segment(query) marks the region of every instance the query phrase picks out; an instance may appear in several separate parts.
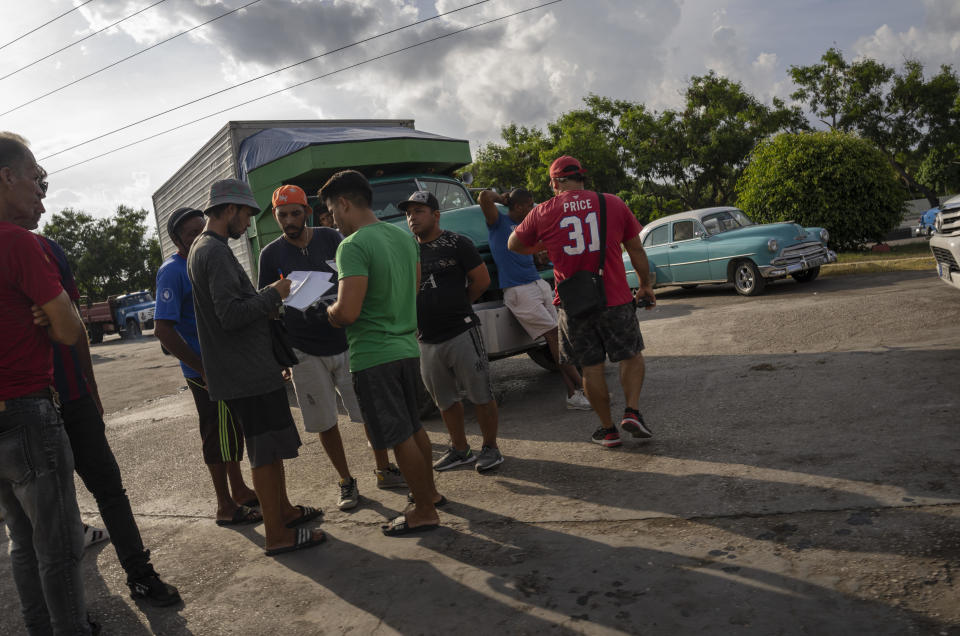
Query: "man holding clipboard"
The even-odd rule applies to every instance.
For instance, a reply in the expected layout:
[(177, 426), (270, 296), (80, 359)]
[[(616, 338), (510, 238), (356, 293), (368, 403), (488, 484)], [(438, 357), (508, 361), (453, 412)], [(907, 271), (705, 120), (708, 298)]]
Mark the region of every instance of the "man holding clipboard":
[[(306, 431), (318, 433), (324, 449), (340, 478), (338, 506), (342, 511), (359, 505), (358, 481), (350, 472), (338, 426), (337, 396), (342, 402), (352, 422), (363, 423), (349, 371), (349, 353), (344, 330), (331, 327), (326, 320), (312, 318), (310, 309), (305, 312), (287, 306), (282, 317), (299, 362), (293, 372), (293, 381)], [(335, 284), (337, 275), (335, 261), (336, 249), (344, 237), (332, 228), (307, 226), (307, 220), (311, 210), (304, 191), (296, 185), (283, 185), (272, 195), (273, 215), (283, 234), (261, 250), (258, 287), (263, 287), (282, 277), (289, 277), (292, 272), (327, 272)], [(378, 488), (405, 488), (406, 484), (398, 468), (390, 463), (386, 450), (375, 452)]]

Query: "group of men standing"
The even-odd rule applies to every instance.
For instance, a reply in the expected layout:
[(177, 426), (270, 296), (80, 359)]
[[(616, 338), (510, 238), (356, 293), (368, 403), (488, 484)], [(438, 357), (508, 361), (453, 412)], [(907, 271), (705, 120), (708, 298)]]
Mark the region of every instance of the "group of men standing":
[[(318, 193), (336, 228), (307, 225), (311, 210), (302, 188), (286, 184), (273, 192), (272, 211), (283, 235), (261, 251), (258, 286), (254, 286), (227, 243), (242, 236), (260, 208), (247, 185), (234, 179), (214, 183), (206, 209), (181, 208), (171, 215), (166, 230), (179, 251), (164, 262), (157, 275), (156, 336), (179, 361), (198, 410), (203, 452), (217, 499), (216, 521), (220, 526), (264, 522), (266, 554), (271, 556), (320, 544), (325, 533), (306, 524), (323, 514), (319, 509), (289, 502), (283, 461), (296, 457), (301, 443), (287, 400), (285, 381), (291, 378), (307, 432), (316, 433), (339, 478), (339, 509), (359, 505), (358, 479), (350, 470), (338, 424), (338, 398), (352, 422), (362, 422), (375, 459), (378, 488), (409, 488), (407, 510), (381, 528), (387, 537), (439, 528), (438, 508), (448, 502), (437, 490), (432, 473), (471, 463), (482, 473), (504, 462), (497, 438), (499, 416), (478, 319), (471, 306), (491, 284), (488, 269), (470, 239), (440, 228), (440, 205), (432, 192), (418, 191), (399, 204), (412, 234), (375, 216), (370, 183), (359, 171), (335, 173)], [(0, 137), (0, 298), (5, 306), (0, 322), (0, 505), (10, 529), (15, 575), (28, 630), (41, 634), (45, 623), (72, 633), (89, 633), (77, 566), (82, 540), (72, 477), (73, 463), (95, 495), (134, 592), (159, 604), (180, 601), (176, 590), (157, 577), (142, 546), (106, 440), (83, 329), (64, 284), (66, 278), (34, 235), (45, 185), (31, 153), (19, 139)], [(619, 364), (626, 405), (620, 428), (638, 438), (651, 437), (638, 406), (644, 373), (643, 342), (620, 254), (623, 244), (641, 280), (637, 296), (655, 302), (636, 219), (618, 197), (584, 191), (585, 171), (575, 159), (561, 156), (549, 169), (555, 197), (536, 207), (528, 191), (479, 195), (506, 304), (533, 339), (543, 336), (560, 366), (569, 408), (593, 408), (602, 423), (591, 439), (606, 447), (619, 445), (603, 368), (606, 357)], [(595, 271), (599, 260), (596, 214), (606, 214), (605, 309), (585, 319), (568, 316), (536, 269), (532, 254), (547, 251), (558, 283), (580, 270)], [(79, 410), (86, 424), (72, 454), (54, 401), (52, 357), (54, 344), (77, 345), (72, 377), (87, 381)], [(337, 290), (304, 311), (284, 307), (294, 271), (329, 272)], [(419, 417), (418, 396), (421, 379), (439, 409), (450, 438), (450, 449), (436, 461)], [(98, 494), (82, 471), (77, 449), (93, 445), (110, 466), (112, 498)], [(475, 406), (483, 443), (476, 454), (466, 440), (461, 390)], [(292, 372), (275, 355), (277, 320), (282, 321), (297, 357)], [(254, 486), (246, 486), (239, 463), (246, 448)]]

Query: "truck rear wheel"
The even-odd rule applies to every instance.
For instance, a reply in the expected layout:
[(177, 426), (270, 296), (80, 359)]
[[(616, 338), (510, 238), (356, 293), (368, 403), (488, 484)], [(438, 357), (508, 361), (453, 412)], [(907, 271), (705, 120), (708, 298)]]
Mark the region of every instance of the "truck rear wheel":
[(543, 368), (549, 371), (559, 371), (559, 366), (557, 362), (553, 357), (548, 346), (542, 346), (542, 347), (528, 351), (527, 353), (531, 360)]
[(128, 320), (126, 324), (125, 335), (125, 339), (137, 339), (142, 336), (142, 332), (139, 323), (134, 320)]
[(88, 326), (88, 333), (91, 343), (96, 344), (102, 343), (104, 335), (102, 324), (95, 323)]

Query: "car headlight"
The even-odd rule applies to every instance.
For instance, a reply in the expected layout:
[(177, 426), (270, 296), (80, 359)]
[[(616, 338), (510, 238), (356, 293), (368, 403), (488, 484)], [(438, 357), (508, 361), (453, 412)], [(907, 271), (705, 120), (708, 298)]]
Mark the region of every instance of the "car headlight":
[(778, 251), (779, 247), (778, 243), (776, 239), (769, 239), (767, 243), (767, 247), (769, 251), (774, 253)]
[(829, 239), (829, 232), (825, 229), (821, 229), (819, 233), (820, 238), (823, 243), (828, 243)]
[(938, 212), (935, 217), (934, 226), (937, 233), (942, 233), (942, 228), (943, 222), (942, 213)]

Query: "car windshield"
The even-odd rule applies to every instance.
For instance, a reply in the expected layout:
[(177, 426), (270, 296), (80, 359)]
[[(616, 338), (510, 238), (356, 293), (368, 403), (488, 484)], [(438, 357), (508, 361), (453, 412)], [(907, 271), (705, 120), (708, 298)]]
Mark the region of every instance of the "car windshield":
[(470, 194), (462, 184), (445, 180), (424, 178), (388, 182), (372, 184), (373, 194), (373, 203), (372, 207), (377, 217), (381, 219), (390, 219), (404, 214), (396, 207), (397, 203), (408, 199), (413, 192), (423, 189), (430, 191), (437, 197), (441, 211), (466, 207), (473, 204), (473, 200)]
[(120, 301), (120, 307), (127, 307), (142, 303), (149, 302), (153, 300), (152, 296), (147, 293), (141, 293), (126, 297)]
[(702, 223), (708, 234), (712, 235), (739, 228), (754, 225), (754, 222), (741, 211), (735, 209), (713, 213), (702, 218)]

